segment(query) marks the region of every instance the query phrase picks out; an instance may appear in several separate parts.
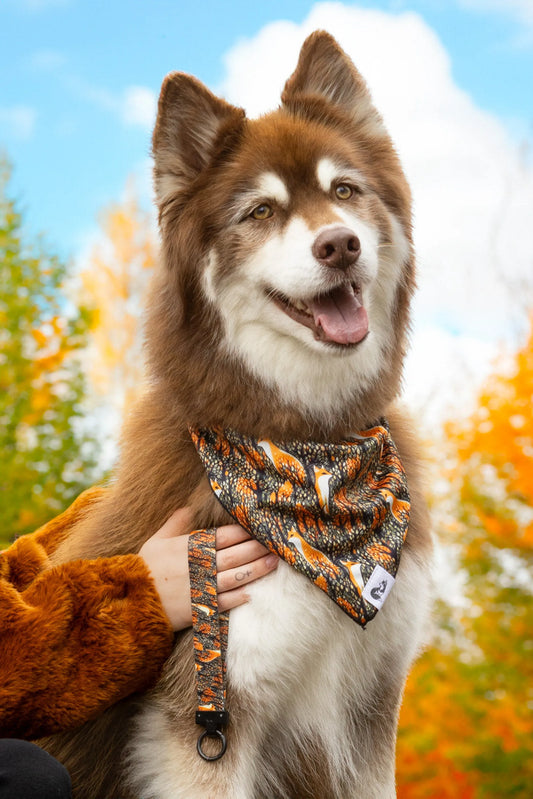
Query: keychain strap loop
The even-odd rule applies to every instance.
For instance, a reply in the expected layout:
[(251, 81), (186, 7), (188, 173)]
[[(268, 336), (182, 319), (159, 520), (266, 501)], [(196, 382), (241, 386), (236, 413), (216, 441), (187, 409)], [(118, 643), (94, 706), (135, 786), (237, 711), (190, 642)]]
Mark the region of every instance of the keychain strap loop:
[[(196, 713), (196, 723), (206, 728), (199, 736), (197, 746), (198, 752), (204, 760), (211, 761), (220, 759), (226, 751), (226, 738), (222, 731), (227, 726), (229, 719), (226, 708), (225, 661), (229, 620), (229, 612), (218, 613), (216, 561), (216, 528), (209, 528), (205, 530), (197, 530), (190, 534), (188, 548), (192, 616), (194, 639), (196, 682), (198, 702), (198, 709)], [(203, 742), (206, 737), (217, 738), (221, 744), (220, 751), (215, 755), (208, 755), (202, 750)]]

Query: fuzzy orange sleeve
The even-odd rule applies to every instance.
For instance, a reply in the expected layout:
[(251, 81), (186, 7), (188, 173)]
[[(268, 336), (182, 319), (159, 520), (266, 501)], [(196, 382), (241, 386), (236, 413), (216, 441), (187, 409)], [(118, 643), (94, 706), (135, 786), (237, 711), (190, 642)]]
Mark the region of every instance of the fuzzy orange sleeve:
[(173, 632), (147, 568), (139, 555), (126, 555), (87, 561), (75, 561), (47, 569), (48, 555), (65, 536), (65, 530), (88, 501), (94, 501), (94, 493), (79, 505), (32, 535), (22, 537), (0, 556), (0, 736), (34, 738), (79, 725), (129, 694), (147, 687), (155, 681), (172, 648)]

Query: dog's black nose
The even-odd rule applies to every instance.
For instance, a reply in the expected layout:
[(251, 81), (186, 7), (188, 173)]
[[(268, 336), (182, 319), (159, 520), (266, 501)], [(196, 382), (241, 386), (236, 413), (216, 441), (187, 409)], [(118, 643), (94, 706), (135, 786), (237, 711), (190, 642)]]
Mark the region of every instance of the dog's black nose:
[(359, 238), (355, 235), (353, 231), (344, 226), (337, 226), (328, 229), (319, 234), (312, 245), (312, 252), (314, 257), (321, 263), (326, 266), (343, 269), (347, 268), (355, 263), (361, 254), (361, 246)]

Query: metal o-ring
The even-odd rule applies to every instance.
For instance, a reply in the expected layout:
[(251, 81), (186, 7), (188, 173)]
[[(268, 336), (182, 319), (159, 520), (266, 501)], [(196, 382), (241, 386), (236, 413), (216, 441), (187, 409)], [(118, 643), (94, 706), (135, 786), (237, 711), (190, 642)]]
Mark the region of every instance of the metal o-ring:
[[(227, 746), (225, 735), (219, 730), (214, 731), (214, 733), (209, 733), (206, 729), (199, 737), (197, 741), (197, 751), (202, 758), (207, 761), (215, 761), (221, 758), (225, 754)], [(203, 741), (206, 736), (219, 739), (221, 743), (221, 749), (216, 755), (208, 755), (203, 751), (202, 746)]]

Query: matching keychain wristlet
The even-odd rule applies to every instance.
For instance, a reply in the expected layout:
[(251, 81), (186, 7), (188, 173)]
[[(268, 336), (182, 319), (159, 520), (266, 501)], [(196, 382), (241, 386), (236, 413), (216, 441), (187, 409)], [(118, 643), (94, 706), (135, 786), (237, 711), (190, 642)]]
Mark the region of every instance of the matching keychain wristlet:
[[(198, 738), (197, 747), (198, 753), (204, 760), (213, 761), (220, 759), (226, 751), (226, 738), (223, 731), (228, 723), (228, 713), (226, 709), (225, 670), (225, 655), (227, 644), (229, 612), (218, 612), (216, 564), (216, 528), (194, 531), (189, 537), (188, 551), (195, 658), (196, 682), (198, 701), (198, 708), (196, 712), (196, 723), (205, 728)], [(206, 737), (218, 739), (220, 743), (220, 749), (216, 754), (210, 755), (205, 752), (203, 746)]]

